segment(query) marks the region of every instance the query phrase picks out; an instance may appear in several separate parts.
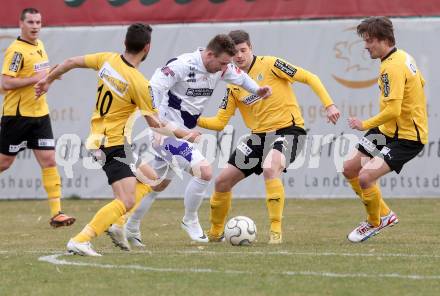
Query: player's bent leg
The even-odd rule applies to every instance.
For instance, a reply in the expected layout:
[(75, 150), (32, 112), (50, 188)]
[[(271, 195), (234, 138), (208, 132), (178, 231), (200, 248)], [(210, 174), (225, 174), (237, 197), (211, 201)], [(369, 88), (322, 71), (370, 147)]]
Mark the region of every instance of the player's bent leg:
[(140, 205), (145, 196), (152, 191), (150, 186), (136, 181), (135, 198), (135, 206), (132, 207), (132, 209), (122, 216), (113, 224), (110, 227), (106, 232), (112, 240), (115, 245), (119, 247), (123, 250), (128, 251), (131, 249), (129, 243), (127, 234), (128, 234), (125, 227), (126, 217), (131, 215), (136, 208)]
[(16, 158), (16, 155), (8, 155), (1, 153), (0, 154), (0, 174), (4, 171), (5, 171), (10, 168), (11, 164), (12, 165)]
[(282, 217), (285, 200), (285, 196), (284, 187), (279, 177), (282, 171), (284, 170), (286, 161), (284, 154), (277, 150), (272, 149), (268, 154), (263, 163), (263, 175), (265, 180), (266, 194), (266, 203), (271, 224), (270, 225), (270, 233), (269, 244), (278, 244), (282, 243)]
[[(137, 191), (139, 199), (143, 197), (143, 192), (150, 190), (149, 186), (138, 182), (135, 177), (128, 177), (117, 181), (112, 184), (112, 188), (115, 195), (116, 199), (122, 202), (126, 210), (121, 216), (116, 212), (114, 212), (116, 218), (112, 217), (106, 221), (103, 219), (98, 222), (103, 223), (105, 222), (107, 225), (107, 233), (110, 237), (115, 245), (123, 250), (130, 251), (130, 246), (127, 240), (124, 229), (125, 228), (114, 225), (120, 218), (128, 212), (135, 206), (136, 202), (136, 191)], [(114, 220), (107, 224), (110, 219)], [(111, 225), (113, 226), (109, 227)]]
[[(359, 174), (359, 183), (362, 189), (362, 193), (364, 197), (364, 201), (367, 205), (367, 211), (369, 215), (368, 221), (377, 227), (380, 223), (380, 219), (381, 205), (382, 198), (380, 189), (377, 183), (378, 179), (391, 171), (391, 169), (387, 163), (383, 159), (379, 157), (375, 157), (367, 163), (361, 170)], [(382, 203), (382, 207), (387, 205), (383, 202)], [(386, 215), (389, 211), (388, 208)]]
[(134, 199), (135, 185), (137, 181), (135, 177), (126, 177), (112, 182), (111, 184), (115, 198), (114, 200), (107, 204), (98, 211), (93, 218), (84, 228), (80, 233), (70, 240), (67, 246), (68, 251), (81, 255), (87, 255), (94, 256), (87, 253), (83, 254), (74, 247), (76, 245), (82, 245), (86, 249), (92, 249), (90, 243), (91, 239), (101, 234), (110, 227), (110, 225), (114, 223), (123, 215), (127, 212), (127, 208), (130, 209), (134, 204)]
[(210, 217), (211, 227), (207, 234), (209, 241), (216, 242), (224, 241), (224, 235), (223, 235), (226, 219), (231, 206), (232, 196), (231, 190), (238, 182), (245, 178), (245, 175), (239, 169), (229, 163), (227, 167), (222, 170), (215, 180), (215, 190), (210, 199)]
[(43, 186), (47, 193), (50, 210), (51, 214), (51, 218), (49, 222), (52, 227), (70, 226), (74, 223), (76, 219), (63, 213), (61, 210), (61, 198), (62, 194), (61, 189), (61, 179), (58, 170), (56, 166), (55, 157), (55, 150), (38, 150), (34, 149), (33, 151), (36, 158), (42, 170), (42, 178)]
[[(378, 234), (384, 227), (395, 225), (398, 221), (395, 214), (388, 217), (381, 218), (381, 205), (382, 197), (380, 189), (376, 183), (379, 178), (391, 171), (391, 170), (387, 163), (380, 157), (375, 157), (363, 167), (359, 173), (359, 183), (362, 189), (362, 194), (368, 215), (367, 221), (363, 222), (348, 235), (348, 239), (353, 242), (362, 242), (373, 236)], [(382, 223), (390, 224), (386, 226), (382, 226)]]
[(351, 186), (353, 190), (361, 199), (362, 200), (363, 199), (362, 195), (362, 191), (359, 182), (359, 178), (358, 178), (360, 170), (362, 169), (362, 159), (367, 158), (369, 157), (357, 150), (356, 149), (348, 159), (344, 161), (343, 166), (343, 174)]
[[(132, 212), (132, 213), (128, 218), (125, 228), (127, 239), (132, 246), (139, 247), (144, 247), (140, 230), (141, 221), (148, 211), (149, 211), (159, 192), (161, 192), (166, 189), (171, 182), (174, 175), (173, 171), (165, 161), (153, 161), (148, 168), (153, 168), (157, 179), (155, 181), (151, 187), (152, 191), (146, 196), (140, 202)], [(149, 180), (153, 177), (150, 169), (145, 170), (146, 166), (142, 165), (138, 168), (138, 172), (140, 169), (143, 176), (150, 174)], [(139, 171), (136, 175), (139, 180)], [(159, 183), (155, 182), (159, 180)]]
[(201, 204), (207, 187), (212, 177), (212, 169), (206, 158), (191, 167), (191, 172), (193, 175), (186, 188), (184, 195), (185, 214), (181, 223), (181, 228), (186, 231), (190, 238), (194, 241), (203, 243), (208, 242), (208, 239), (204, 233), (202, 228), (200, 225), (198, 215), (198, 210)]
[[(345, 161), (343, 167), (344, 169), (343, 174), (347, 179), (353, 190), (359, 197), (362, 201), (365, 206), (365, 204), (361, 186), (359, 182), (359, 173), (363, 165), (370, 161), (370, 157), (359, 151), (355, 150), (351, 156)], [(387, 216), (390, 210), (386, 203), (381, 198), (380, 203), (380, 216)]]

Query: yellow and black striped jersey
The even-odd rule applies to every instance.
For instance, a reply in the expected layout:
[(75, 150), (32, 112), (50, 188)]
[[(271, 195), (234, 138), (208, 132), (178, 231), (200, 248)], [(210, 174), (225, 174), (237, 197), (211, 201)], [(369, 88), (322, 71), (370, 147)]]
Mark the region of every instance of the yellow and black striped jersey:
[(380, 101), (380, 113), (377, 115), (363, 122), (364, 129), (370, 129), (375, 127), (379, 127), (380, 131), (388, 136), (427, 143), (428, 139), (428, 121), (426, 99), (424, 91), (424, 87), (425, 81), (413, 58), (406, 52), (395, 48), (383, 59), (380, 68), (380, 75), (378, 83), (381, 90)]
[(96, 107), (91, 120), (91, 132), (87, 144), (87, 148), (92, 149), (97, 149), (102, 145), (108, 147), (122, 145), (127, 141), (131, 142), (131, 130), (133, 115), (138, 107), (142, 115), (151, 115), (157, 112), (151, 95), (151, 89), (149, 85), (149, 81), (133, 66), (121, 55), (116, 53), (105, 52), (94, 54), (84, 56), (86, 67), (98, 70), (98, 85), (96, 99)]
[[(199, 126), (211, 129), (221, 129), (226, 125), (230, 118), (235, 113), (235, 109), (238, 108), (247, 127), (255, 133), (274, 131), (278, 129), (290, 126), (293, 124), (300, 127), (304, 127), (304, 120), (301, 113), (301, 110), (291, 84), (295, 81), (308, 84), (319, 97), (323, 105), (327, 107), (333, 104), (333, 102), (325, 88), (317, 76), (302, 68), (293, 65), (279, 58), (271, 56), (259, 56), (254, 58), (253, 62), (247, 74), (256, 81), (260, 86), (267, 85), (271, 86), (272, 90), (272, 95), (264, 99), (249, 93), (240, 87), (232, 85), (228, 85), (226, 94), (222, 102), (216, 117), (214, 118), (201, 117), (198, 122)], [(213, 126), (214, 120), (221, 120), (220, 125)]]
[[(48, 71), (50, 67), (48, 57), (45, 50), (43, 42), (38, 39), (36, 45), (23, 40), (19, 37), (7, 48), (5, 52), (2, 70), (2, 74), (13, 77), (24, 78), (32, 77), (36, 73), (42, 71)], [(42, 95), (37, 101), (33, 84), (28, 86), (8, 91), (4, 97), (3, 106), (3, 116), (16, 116), (39, 117), (45, 116), (50, 112), (46, 100), (46, 96)]]

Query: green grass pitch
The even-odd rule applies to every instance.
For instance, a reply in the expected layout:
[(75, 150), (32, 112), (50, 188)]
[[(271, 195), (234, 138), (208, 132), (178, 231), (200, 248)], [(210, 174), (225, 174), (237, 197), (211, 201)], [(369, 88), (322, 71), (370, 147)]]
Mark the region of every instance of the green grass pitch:
[[(400, 224), (361, 244), (353, 244), (346, 241), (346, 236), (364, 216), (364, 209), (359, 200), (351, 199), (310, 200), (296, 199), (287, 200), (284, 215), (284, 244), (277, 246), (267, 245), (268, 235), (268, 220), (264, 199), (246, 200), (234, 200), (230, 216), (243, 215), (251, 217), (256, 223), (258, 230), (256, 243), (249, 247), (235, 247), (224, 243), (192, 244), (178, 225), (183, 213), (183, 200), (157, 200), (142, 225), (143, 238), (148, 247), (130, 252), (121, 251), (112, 246), (109, 238), (104, 235), (92, 241), (96, 250), (105, 255), (100, 258), (94, 258), (63, 255), (67, 241), (83, 227), (107, 200), (67, 200), (62, 204), (66, 212), (77, 217), (77, 223), (69, 228), (51, 229), (48, 223), (48, 207), (46, 201), (0, 201), (0, 295), (223, 295), (440, 295), (440, 199), (392, 199), (387, 202), (399, 216)], [(208, 229), (209, 203), (205, 200), (200, 211), (201, 226)]]

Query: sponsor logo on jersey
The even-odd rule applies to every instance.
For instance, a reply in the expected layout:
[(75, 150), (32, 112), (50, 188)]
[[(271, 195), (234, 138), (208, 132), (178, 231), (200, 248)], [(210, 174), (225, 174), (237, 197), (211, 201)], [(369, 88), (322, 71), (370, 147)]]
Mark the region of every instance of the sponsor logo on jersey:
[(275, 62), (274, 66), (279, 69), (286, 74), (291, 77), (293, 77), (297, 71), (298, 70), (291, 65), (279, 59), (278, 58)]
[(190, 72), (188, 75), (188, 80), (187, 78), (186, 82), (196, 82), (195, 74), (194, 72)]
[(194, 97), (203, 96), (211, 96), (214, 90), (209, 88), (188, 88), (185, 95)]
[(252, 94), (248, 96), (243, 99), (242, 102), (243, 103), (247, 105), (250, 105), (261, 99), (261, 97), (257, 95), (253, 94)]
[(42, 59), (43, 55), (43, 51), (40, 49), (38, 50), (37, 51), (37, 52), (40, 56)]
[(49, 61), (45, 61), (40, 63), (34, 64), (34, 71), (37, 72), (44, 70), (51, 68), (50, 67)]
[(15, 72), (19, 72), (18, 71), (20, 68), (21, 62), (22, 64), (23, 57), (22, 53), (18, 52), (14, 52), (11, 63), (9, 67), (9, 71)]
[(98, 74), (99, 76), (103, 81), (106, 85), (108, 87), (118, 95), (122, 98), (124, 96), (128, 89), (128, 83), (107, 61), (102, 67), (99, 72)]
[(219, 108), (224, 109), (228, 108), (227, 107), (228, 99), (230, 91), (230, 88), (227, 88), (225, 94), (225, 95), (222, 100), (220, 105)]
[(382, 89), (384, 98), (385, 97), (388, 97), (390, 92), (390, 83), (388, 78), (388, 74), (386, 73), (381, 75), (381, 80), (383, 85)]
[(262, 81), (264, 78), (262, 73), (261, 73), (257, 76), (256, 80), (258, 81)]
[(162, 68), (161, 67), (161, 72), (166, 76), (170, 76), (174, 77), (175, 75), (174, 71), (170, 68), (170, 67), (166, 66)]

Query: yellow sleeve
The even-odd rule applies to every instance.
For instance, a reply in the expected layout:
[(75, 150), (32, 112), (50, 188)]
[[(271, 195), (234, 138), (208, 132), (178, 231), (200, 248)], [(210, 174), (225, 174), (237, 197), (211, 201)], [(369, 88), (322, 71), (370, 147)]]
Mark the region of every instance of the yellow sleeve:
[(272, 71), (277, 77), (285, 79), (291, 83), (297, 81), (309, 85), (310, 87), (319, 98), (323, 105), (327, 107), (334, 104), (329, 94), (324, 86), (318, 76), (300, 67), (295, 66), (281, 59), (277, 58), (273, 58), (274, 60)]
[(136, 84), (136, 88), (135, 93), (133, 97), (133, 101), (137, 106), (139, 110), (143, 116), (147, 116), (158, 113), (153, 99), (153, 93), (151, 87), (146, 79), (142, 79), (145, 81), (140, 81)]
[(197, 122), (198, 126), (207, 129), (220, 131), (223, 130), (226, 125), (234, 114), (236, 108), (236, 104), (232, 89), (232, 86), (228, 86), (226, 93), (219, 107), (217, 114), (213, 117), (200, 117)]
[(23, 53), (13, 48), (8, 48), (5, 53), (4, 58), (2, 70), (2, 74), (5, 75), (13, 77), (17, 77), (19, 71), (22, 67), (22, 65), (24, 61), (23, 57)]
[(102, 66), (106, 60), (106, 58), (112, 53), (104, 52), (100, 52), (102, 53), (89, 54), (84, 56), (84, 61), (87, 68), (90, 68), (95, 70), (98, 71)]
[(395, 118), (399, 116), (401, 112), (401, 106), (403, 98), (405, 83), (405, 73), (404, 69), (399, 69), (398, 65), (391, 65), (384, 69), (381, 74), (380, 81), (381, 96), (380, 99), (383, 102), (384, 106), (379, 114), (363, 122), (363, 129), (369, 129), (380, 126), (390, 120)]
[(402, 100), (390, 100), (385, 102), (385, 108), (379, 113), (375, 116), (370, 118), (369, 119), (362, 122), (362, 125), (365, 130), (371, 129), (379, 126), (399, 116), (401, 112), (401, 106)]

